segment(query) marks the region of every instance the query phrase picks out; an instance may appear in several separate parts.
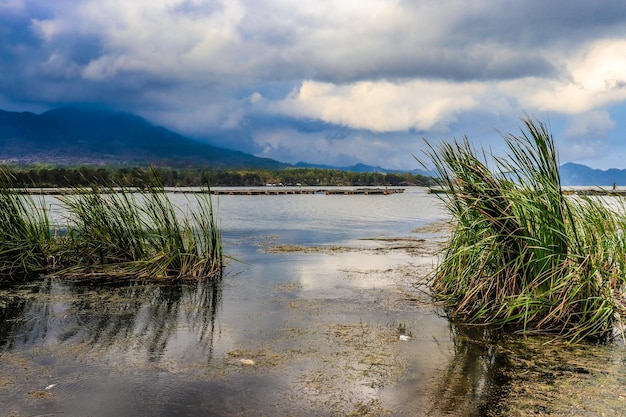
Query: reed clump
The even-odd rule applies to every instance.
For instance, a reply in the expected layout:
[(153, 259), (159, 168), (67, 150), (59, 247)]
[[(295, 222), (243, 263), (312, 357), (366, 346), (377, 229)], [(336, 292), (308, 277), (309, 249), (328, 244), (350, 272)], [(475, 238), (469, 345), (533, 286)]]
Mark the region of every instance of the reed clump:
[(445, 304), (452, 320), (502, 326), (527, 334), (546, 333), (558, 335), (574, 343), (583, 339), (606, 340), (614, 335), (615, 329), (621, 329), (626, 312), (624, 288), (626, 274), (626, 246), (623, 237), (626, 224), (623, 200), (614, 200), (610, 206), (606, 200), (592, 197), (567, 197), (562, 193), (558, 161), (553, 139), (545, 125), (527, 117), (519, 135), (502, 135), (510, 152), (503, 158), (473, 148), (466, 137), (436, 146), (430, 144), (426, 154), (438, 173), (438, 182), (449, 192), (441, 194), (453, 219), (453, 232), (432, 281), (433, 293)]
[(12, 177), (6, 172), (0, 170), (0, 282), (8, 282), (21, 281), (46, 271), (52, 258), (52, 237), (47, 214), (43, 205), (33, 197), (22, 196), (12, 190)]
[(223, 255), (220, 229), (217, 225), (209, 191), (193, 194), (196, 203), (188, 201), (186, 212), (173, 204), (156, 175), (141, 190), (122, 187), (107, 187), (75, 188), (71, 193), (58, 197), (65, 219), (61, 233), (50, 225), (47, 211), (42, 203), (37, 204), (34, 196), (17, 193), (8, 181), (0, 185), (1, 230), (0, 253), (0, 281), (43, 274), (52, 274), (77, 279), (111, 279), (128, 278), (151, 279), (197, 279), (220, 277), (223, 267)]

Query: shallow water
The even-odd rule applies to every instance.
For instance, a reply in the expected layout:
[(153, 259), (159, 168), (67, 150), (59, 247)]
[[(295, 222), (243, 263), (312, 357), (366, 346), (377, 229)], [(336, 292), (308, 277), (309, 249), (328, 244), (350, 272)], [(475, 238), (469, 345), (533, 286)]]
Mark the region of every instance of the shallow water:
[[(0, 416), (361, 416), (600, 415), (604, 412), (617, 416), (624, 405), (624, 352), (621, 344), (577, 350), (538, 339), (509, 338), (499, 339), (478, 329), (452, 327), (430, 300), (425, 281), (433, 267), (437, 242), (446, 237), (440, 226), (445, 215), (437, 198), (418, 188), (409, 188), (405, 193), (385, 196), (301, 195), (275, 196), (219, 196), (214, 202), (223, 233), (226, 252), (234, 258), (221, 282), (194, 286), (177, 286), (134, 283), (104, 286), (65, 283), (54, 278), (0, 292)], [(176, 193), (172, 197), (182, 208), (194, 201)], [(575, 389), (585, 385), (585, 395)]]

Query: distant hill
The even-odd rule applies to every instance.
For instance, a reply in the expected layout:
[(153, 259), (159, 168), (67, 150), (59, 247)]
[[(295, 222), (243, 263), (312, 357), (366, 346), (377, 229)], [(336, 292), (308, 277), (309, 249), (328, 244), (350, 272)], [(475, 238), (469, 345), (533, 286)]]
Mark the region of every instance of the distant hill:
[(303, 162), (297, 162), (294, 166), (298, 168), (308, 168), (331, 169), (349, 172), (364, 173), (370, 172), (389, 173), (402, 173), (409, 172), (414, 175), (433, 176), (435, 173), (424, 170), (418, 170), (418, 169), (407, 171), (406, 170), (402, 171), (388, 169), (377, 166), (373, 166), (360, 163), (349, 166), (334, 166), (322, 164), (315, 164)]
[(566, 163), (560, 166), (561, 181), (563, 186), (612, 186), (614, 182), (617, 186), (626, 186), (626, 170), (612, 169), (604, 170), (594, 169), (580, 164), (570, 163)]
[(205, 166), (215, 168), (238, 168), (279, 169), (290, 165), (269, 159), (256, 157), (242, 152), (216, 147), (190, 139), (162, 127), (156, 126), (135, 115), (90, 109), (60, 108), (40, 114), (0, 111), (0, 161), (7, 163), (25, 164), (42, 163), (60, 165), (95, 165), (99, 164), (118, 165), (154, 165), (174, 167), (184, 167)]
[(382, 173), (389, 172), (394, 172), (377, 166), (373, 166), (362, 164), (361, 163), (349, 166), (334, 166), (323, 164), (318, 164), (303, 162), (297, 162), (294, 166), (298, 168), (309, 168), (330, 169), (351, 172), (363, 173), (366, 172), (378, 172)]

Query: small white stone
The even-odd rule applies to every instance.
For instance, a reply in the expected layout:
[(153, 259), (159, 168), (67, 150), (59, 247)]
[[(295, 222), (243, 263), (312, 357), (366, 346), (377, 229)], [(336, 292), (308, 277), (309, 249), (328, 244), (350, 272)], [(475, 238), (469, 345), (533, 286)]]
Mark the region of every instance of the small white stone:
[(410, 341), (410, 336), (406, 335), (400, 335), (399, 337), (400, 341)]

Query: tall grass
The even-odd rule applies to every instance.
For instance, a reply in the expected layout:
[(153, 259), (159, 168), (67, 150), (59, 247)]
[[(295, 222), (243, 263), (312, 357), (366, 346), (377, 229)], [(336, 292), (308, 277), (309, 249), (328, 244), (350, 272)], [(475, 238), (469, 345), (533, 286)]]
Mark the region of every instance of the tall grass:
[(171, 278), (181, 279), (214, 277), (222, 273), (223, 257), (220, 232), (216, 224), (209, 192), (193, 194), (196, 200), (195, 209), (185, 214), (172, 203), (162, 185), (158, 182), (145, 186), (141, 192), (125, 188), (92, 188), (61, 197), (62, 204), (67, 213), (69, 227), (65, 242), (65, 257), (69, 266), (62, 273), (75, 276), (103, 275), (112, 278), (129, 276), (154, 279)]
[(46, 212), (42, 202), (16, 193), (12, 187), (12, 179), (6, 171), (0, 169), (0, 282), (13, 281), (20, 281), (39, 274), (46, 270), (51, 259), (51, 253), (52, 237)]
[(144, 211), (146, 222), (145, 227), (148, 232), (147, 241), (152, 252), (151, 260), (147, 265), (147, 273), (152, 276), (169, 276), (173, 274), (179, 277), (195, 277), (211, 275), (221, 272), (223, 265), (223, 256), (220, 231), (216, 224), (211, 198), (209, 192), (194, 194), (196, 209), (184, 214), (175, 208), (162, 188), (152, 189), (145, 194)]
[(444, 301), (452, 318), (461, 321), (506, 326), (525, 333), (554, 333), (575, 342), (584, 339), (605, 339), (611, 336), (615, 326), (621, 326), (626, 311), (624, 304), (624, 284), (626, 268), (626, 248), (622, 236), (626, 223), (623, 210), (616, 211), (600, 200), (588, 197), (567, 197), (562, 193), (558, 161), (553, 139), (545, 125), (527, 117), (520, 135), (503, 135), (509, 151), (505, 158), (474, 149), (466, 138), (429, 146), (427, 157), (436, 168), (440, 184), (449, 190), (443, 197), (454, 220), (454, 229), (432, 283), (436, 296)]
[(220, 230), (216, 223), (209, 190), (202, 193), (194, 193), (195, 202), (189, 201), (186, 213), (172, 203), (156, 175), (140, 190), (110, 187), (75, 188), (73, 192), (59, 197), (66, 221), (64, 228), (67, 232), (61, 235), (51, 228), (45, 205), (34, 196), (16, 191), (9, 175), (0, 170), (0, 283), (27, 279), (43, 274), (55, 273), (62, 276), (87, 279), (100, 278), (195, 279), (216, 278), (221, 274), (223, 267), (223, 254)]

